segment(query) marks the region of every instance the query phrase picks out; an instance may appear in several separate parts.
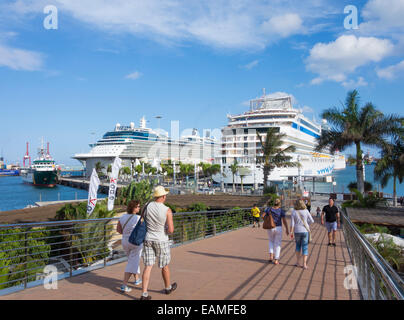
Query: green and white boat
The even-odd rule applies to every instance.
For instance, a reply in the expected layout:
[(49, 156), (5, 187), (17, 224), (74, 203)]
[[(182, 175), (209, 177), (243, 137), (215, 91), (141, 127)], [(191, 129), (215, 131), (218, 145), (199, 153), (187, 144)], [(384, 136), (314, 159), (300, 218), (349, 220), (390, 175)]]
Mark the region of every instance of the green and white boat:
[(57, 167), (55, 162), (52, 158), (49, 153), (49, 144), (48, 146), (47, 153), (45, 153), (43, 145), (38, 153), (38, 158), (34, 160), (31, 166), (21, 169), (21, 175), (24, 183), (31, 184), (35, 186), (48, 187), (55, 187), (57, 183), (58, 177), (58, 172)]

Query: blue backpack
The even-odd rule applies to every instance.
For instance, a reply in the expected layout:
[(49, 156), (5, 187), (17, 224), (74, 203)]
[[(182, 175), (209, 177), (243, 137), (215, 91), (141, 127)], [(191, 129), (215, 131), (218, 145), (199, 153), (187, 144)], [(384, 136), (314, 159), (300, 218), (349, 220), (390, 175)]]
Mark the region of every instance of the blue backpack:
[(139, 246), (144, 242), (146, 236), (147, 230), (147, 225), (144, 217), (145, 213), (147, 207), (150, 202), (148, 202), (143, 208), (141, 216), (139, 220), (129, 237), (128, 242), (134, 245)]

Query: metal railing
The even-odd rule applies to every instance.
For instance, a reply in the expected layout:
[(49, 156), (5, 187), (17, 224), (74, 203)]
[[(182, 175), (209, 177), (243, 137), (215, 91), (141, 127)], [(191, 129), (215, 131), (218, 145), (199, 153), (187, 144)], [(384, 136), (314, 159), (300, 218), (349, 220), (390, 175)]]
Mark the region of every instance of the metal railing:
[(360, 232), (350, 220), (345, 210), (341, 210), (343, 231), (350, 256), (353, 263), (356, 268), (356, 277), (362, 297), (366, 300), (404, 300), (404, 281)]
[[(103, 219), (93, 219), (0, 225), (0, 295), (7, 294), (30, 287), (43, 284), (48, 274), (45, 267), (50, 266), (56, 267), (58, 280), (127, 260), (120, 243), (122, 236), (115, 231), (119, 218), (105, 218)], [(173, 213), (174, 227), (174, 233), (169, 236), (172, 246), (176, 246), (193, 241), (215, 236), (221, 233), (241, 228), (250, 225), (252, 221), (251, 208), (236, 209), (212, 211)]]

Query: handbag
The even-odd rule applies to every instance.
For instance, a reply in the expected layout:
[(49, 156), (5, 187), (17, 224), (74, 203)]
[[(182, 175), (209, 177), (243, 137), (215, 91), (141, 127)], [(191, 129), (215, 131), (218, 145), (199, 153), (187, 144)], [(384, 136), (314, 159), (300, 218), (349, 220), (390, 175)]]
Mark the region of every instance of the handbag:
[(263, 229), (272, 229), (276, 227), (276, 225), (272, 216), (271, 212), (271, 208), (269, 208), (269, 212), (264, 216)]
[(149, 202), (143, 207), (142, 211), (141, 216), (135, 227), (132, 231), (128, 239), (128, 242), (134, 245), (139, 246), (144, 242), (146, 236), (147, 230), (147, 225), (145, 219), (145, 214), (147, 207), (150, 202)]
[(304, 219), (303, 220), (300, 214), (300, 212), (296, 211), (296, 213), (297, 213), (305, 228), (308, 232), (308, 243), (310, 243), (312, 239), (311, 238), (311, 233), (309, 227)]

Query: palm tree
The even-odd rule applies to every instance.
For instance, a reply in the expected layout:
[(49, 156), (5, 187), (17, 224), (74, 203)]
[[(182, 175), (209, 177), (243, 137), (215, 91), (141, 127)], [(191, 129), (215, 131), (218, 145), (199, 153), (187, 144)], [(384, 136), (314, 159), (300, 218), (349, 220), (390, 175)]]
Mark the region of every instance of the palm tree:
[(268, 177), (273, 170), (277, 167), (294, 167), (299, 166), (299, 163), (291, 161), (293, 157), (286, 154), (295, 152), (296, 148), (292, 145), (282, 148), (284, 144), (283, 140), (287, 134), (279, 133), (277, 128), (269, 128), (265, 138), (265, 143), (262, 137), (257, 131), (258, 138), (261, 144), (262, 151), (262, 155), (257, 157), (258, 160), (263, 163), (264, 187), (266, 187), (268, 183)]
[(235, 161), (230, 165), (230, 169), (232, 173), (233, 179), (233, 192), (235, 192), (235, 176), (238, 171), (239, 167), (237, 160), (235, 158)]
[(181, 175), (186, 177), (187, 184), (188, 186), (188, 178), (190, 174), (194, 171), (194, 166), (190, 164), (185, 164), (180, 162), (180, 171)]
[(318, 144), (315, 150), (320, 151), (327, 147), (332, 154), (337, 150), (342, 151), (353, 144), (356, 148), (356, 172), (358, 189), (363, 195), (364, 191), (364, 179), (363, 154), (361, 146), (364, 145), (382, 147), (386, 145), (385, 138), (389, 135), (398, 133), (402, 118), (395, 115), (390, 115), (386, 116), (375, 108), (372, 103), (368, 103), (360, 109), (359, 104), (359, 93), (355, 90), (348, 93), (345, 104), (341, 110), (335, 107), (325, 110), (322, 114), (322, 118), (326, 119), (332, 127), (328, 130), (323, 130), (321, 135), (317, 140)]
[(374, 169), (374, 173), (375, 179), (380, 181), (383, 188), (385, 187), (390, 179), (393, 178), (393, 206), (397, 206), (397, 197), (396, 184), (398, 179), (399, 183), (402, 183), (404, 179), (404, 163), (403, 159), (404, 153), (404, 143), (403, 139), (397, 136), (393, 138), (392, 144), (387, 145), (382, 149), (381, 156), (380, 160), (378, 160)]
[(108, 177), (111, 172), (112, 174), (112, 164), (109, 164), (107, 168), (107, 171)]
[(100, 163), (102, 162), (96, 162), (95, 167), (95, 169), (98, 175), (101, 175), (102, 173), (102, 171), (105, 167)]

